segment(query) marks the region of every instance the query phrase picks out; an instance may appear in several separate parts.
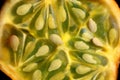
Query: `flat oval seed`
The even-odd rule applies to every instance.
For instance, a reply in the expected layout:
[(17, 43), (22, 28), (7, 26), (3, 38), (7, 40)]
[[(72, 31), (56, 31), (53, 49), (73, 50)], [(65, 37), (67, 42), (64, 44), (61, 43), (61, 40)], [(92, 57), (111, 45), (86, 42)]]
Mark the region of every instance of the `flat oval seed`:
[(53, 14), (49, 14), (48, 23), (49, 21), (48, 25), (49, 23), (49, 28), (51, 29), (55, 29), (57, 27), (54, 19), (52, 15)]
[(42, 14), (40, 14), (35, 23), (35, 26), (36, 30), (42, 30), (44, 26), (44, 22), (45, 24), (44, 19), (44, 18)]
[(76, 72), (79, 74), (84, 74), (92, 70), (91, 69), (91, 68), (81, 65), (76, 68)]
[(88, 24), (88, 26), (91, 32), (95, 33), (97, 30), (97, 25), (93, 19), (89, 19)]
[(51, 34), (50, 36), (50, 40), (56, 44), (59, 45), (63, 44), (63, 42), (60, 36), (56, 34)]
[(90, 41), (93, 37), (93, 35), (89, 34), (91, 33), (85, 32), (82, 34), (82, 38), (86, 41)]
[(60, 72), (56, 74), (49, 79), (51, 80), (63, 80), (65, 76), (66, 75), (62, 72)]
[(36, 63), (32, 63), (28, 65), (23, 68), (23, 71), (26, 72), (30, 72), (34, 70), (38, 67), (38, 64)]
[(64, 22), (66, 19), (66, 12), (63, 6), (60, 6), (59, 8), (59, 12), (62, 13), (58, 15), (61, 15), (59, 17), (61, 22)]
[(18, 10), (15, 12), (19, 15), (23, 15), (27, 14), (30, 9), (32, 6), (32, 4), (24, 4), (20, 6), (16, 9)]
[(42, 72), (40, 70), (37, 70), (33, 73), (32, 80), (42, 80)]
[(74, 45), (76, 49), (80, 49), (83, 50), (85, 49), (89, 49), (89, 46), (85, 43), (82, 41), (76, 41)]
[(93, 38), (92, 41), (96, 46), (103, 47), (103, 43), (97, 38)]
[(60, 68), (62, 64), (62, 61), (59, 59), (55, 59), (57, 60), (52, 61), (49, 68), (48, 67), (48, 71), (51, 71), (56, 70)]
[(40, 47), (36, 54), (36, 57), (39, 57), (45, 55), (49, 52), (49, 48), (48, 45), (44, 45)]
[(88, 54), (83, 54), (82, 58), (87, 62), (89, 63), (96, 64), (97, 62), (93, 57), (92, 55)]
[(10, 35), (10, 45), (13, 50), (13, 51), (17, 51), (19, 44), (20, 44), (19, 39), (16, 35), (12, 35), (11, 37)]
[(77, 17), (80, 18), (84, 19), (86, 16), (85, 12), (82, 10), (78, 8), (72, 8), (72, 10)]
[(114, 41), (117, 37), (117, 32), (113, 27), (109, 32), (109, 37), (110, 43), (113, 43)]

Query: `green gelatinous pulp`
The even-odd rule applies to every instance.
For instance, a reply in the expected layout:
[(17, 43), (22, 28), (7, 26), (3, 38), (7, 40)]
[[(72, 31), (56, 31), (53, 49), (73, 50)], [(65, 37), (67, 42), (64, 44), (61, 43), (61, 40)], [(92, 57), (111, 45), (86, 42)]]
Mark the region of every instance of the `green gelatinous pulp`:
[[(107, 10), (103, 6), (98, 3), (94, 2), (90, 2), (90, 0), (74, 0), (76, 1), (70, 0), (51, 0), (50, 4), (50, 0), (46, 0), (34, 1), (22, 0), (15, 4), (14, 4), (12, 10), (11, 8), (11, 13), (13, 18), (13, 22), (16, 26), (7, 25), (7, 30), (5, 25), (3, 33), (7, 33), (3, 38), (2, 42), (3, 42), (5, 47), (7, 45), (5, 41), (9, 40), (10, 35), (15, 35), (19, 38), (20, 42), (19, 47), (15, 53), (8, 45), (8, 47), (11, 57), (11, 65), (16, 66), (21, 69), (20, 73), (29, 80), (29, 79), (32, 80), (32, 75), (36, 80), (38, 79), (34, 77), (34, 73), (35, 74), (39, 75), (40, 80), (59, 80), (59, 76), (61, 77), (60, 80), (70, 80), (82, 78), (84, 79), (84, 76), (88, 76), (91, 74), (99, 73), (99, 75), (95, 78), (98, 79), (104, 76), (97, 70), (102, 68), (108, 64), (109, 62), (107, 58), (108, 57), (103, 56), (104, 54), (98, 53), (95, 51), (99, 50), (103, 51), (105, 54), (104, 48), (108, 42), (109, 46), (113, 46), (113, 42), (117, 43), (118, 41), (118, 33), (117, 28), (113, 25), (110, 24), (110, 20), (109, 19), (111, 16)], [(25, 13), (26, 14), (20, 15), (17, 13), (17, 9), (21, 6), (29, 3), (33, 6)], [(41, 46), (42, 46), (46, 44), (49, 48), (49, 52), (46, 54), (42, 56), (36, 56), (36, 54)], [(91, 70), (83, 74), (79, 74), (75, 71), (78, 65), (82, 65), (91, 68)], [(48, 70), (52, 62), (52, 61), (56, 60), (57, 59), (61, 60), (61, 66), (52, 71)], [(51, 40), (50, 37), (51, 34), (54, 34), (59, 35), (63, 43), (62, 43), (58, 45), (54, 43), (55, 38)], [(79, 48), (76, 48), (75, 43), (77, 40), (85, 44), (83, 45), (88, 47), (83, 49)], [(96, 41), (95, 44), (92, 41), (94, 37), (97, 37), (101, 42), (105, 43), (103, 47), (95, 46), (100, 43)], [(35, 25), (37, 20), (42, 13), (43, 19), (43, 21), (39, 21), (38, 24), (43, 24), (41, 29), (37, 31), (36, 27), (41, 27), (41, 25)], [(96, 28), (96, 29), (93, 33), (89, 28), (88, 23), (90, 19), (94, 20), (94, 26), (93, 24), (91, 28)], [(109, 35), (114, 35), (114, 37), (113, 41), (110, 41), (111, 36)], [(86, 54), (90, 54), (86, 56), (86, 57), (90, 58), (86, 60), (87, 59), (83, 56)], [(90, 80), (93, 80), (95, 76), (93, 75)], [(56, 64), (53, 64), (53, 68), (57, 66)], [(77, 47), (82, 47), (82, 45), (78, 45)], [(31, 64), (32, 66), (25, 67)], [(103, 11), (99, 13), (102, 9)], [(64, 36), (67, 34), (69, 36)], [(22, 25), (26, 25), (27, 26), (22, 26)], [(43, 23), (44, 20), (44, 25)], [(92, 61), (94, 62), (89, 62)]]

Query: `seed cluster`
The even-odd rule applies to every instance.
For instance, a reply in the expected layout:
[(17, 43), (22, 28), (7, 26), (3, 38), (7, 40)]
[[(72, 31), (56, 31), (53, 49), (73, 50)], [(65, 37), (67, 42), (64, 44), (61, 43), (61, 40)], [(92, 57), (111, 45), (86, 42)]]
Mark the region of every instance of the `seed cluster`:
[[(105, 79), (107, 75), (105, 75), (99, 70), (103, 69), (103, 71), (107, 74), (107, 71), (104, 70), (104, 68), (109, 62), (107, 56), (104, 56), (106, 47), (106, 46), (115, 47), (117, 42), (118, 42), (118, 32), (116, 27), (112, 25), (107, 25), (107, 29), (106, 27), (106, 23), (110, 24), (109, 17), (105, 15), (110, 14), (104, 11), (104, 6), (101, 7), (99, 3), (93, 2), (92, 3), (88, 0), (75, 0), (30, 0), (32, 1), (26, 0), (21, 0), (14, 4), (12, 10), (11, 9), (13, 20), (12, 19), (14, 25), (15, 24), (16, 25), (9, 29), (10, 34), (9, 34), (8, 40), (9, 38), (9, 45), (10, 51), (12, 51), (14, 55), (14, 61), (12, 58), (11, 63), (12, 64), (16, 67), (16, 66), (20, 69), (20, 73), (24, 75), (29, 75), (27, 79), (34, 80), (81, 80), (85, 80), (87, 79), (83, 77), (85, 76), (89, 76), (89, 74), (94, 74), (88, 79), (91, 80), (105, 80)], [(98, 10), (102, 10), (103, 12), (99, 13)], [(8, 29), (10, 25), (7, 25)], [(104, 14), (105, 16), (102, 15)]]

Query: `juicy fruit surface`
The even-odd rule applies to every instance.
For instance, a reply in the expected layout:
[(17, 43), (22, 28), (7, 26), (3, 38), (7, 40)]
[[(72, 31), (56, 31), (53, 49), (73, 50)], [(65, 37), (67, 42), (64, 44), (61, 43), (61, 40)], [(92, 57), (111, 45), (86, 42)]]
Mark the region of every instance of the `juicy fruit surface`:
[[(1, 42), (2, 49), (1, 49), (4, 54), (1, 54), (6, 58), (1, 58), (5, 64), (12, 67), (14, 71), (20, 75), (23, 79), (28, 80), (111, 80), (109, 75), (113, 72), (111, 69), (114, 65), (114, 61), (112, 60), (116, 52), (116, 47), (118, 43), (119, 39), (119, 31), (114, 19), (107, 8), (103, 5), (97, 2), (93, 2), (89, 0), (22, 0), (14, 3), (8, 12), (9, 14), (6, 19), (6, 23), (3, 27), (3, 33)], [(7, 61), (6, 59), (7, 56)]]

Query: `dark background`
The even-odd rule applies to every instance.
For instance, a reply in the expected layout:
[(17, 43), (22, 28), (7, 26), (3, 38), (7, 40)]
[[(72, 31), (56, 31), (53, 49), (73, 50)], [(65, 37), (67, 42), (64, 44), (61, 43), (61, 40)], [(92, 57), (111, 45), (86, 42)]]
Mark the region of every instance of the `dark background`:
[[(1, 71), (0, 72), (0, 80), (12, 80), (7, 76)], [(6, 0), (0, 0), (0, 11), (3, 5)], [(120, 80), (120, 66), (119, 64), (119, 69), (118, 80)], [(120, 0), (115, 0), (118, 4), (120, 8)]]

